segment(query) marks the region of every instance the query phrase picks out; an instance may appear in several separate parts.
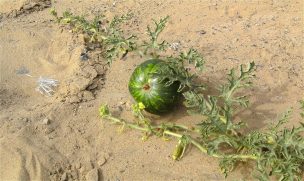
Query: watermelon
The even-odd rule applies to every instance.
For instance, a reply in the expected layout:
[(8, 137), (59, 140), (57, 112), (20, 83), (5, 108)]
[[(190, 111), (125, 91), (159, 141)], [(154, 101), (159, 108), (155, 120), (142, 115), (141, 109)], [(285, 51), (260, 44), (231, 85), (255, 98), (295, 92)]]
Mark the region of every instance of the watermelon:
[(178, 91), (179, 86), (179, 82), (175, 82), (170, 85), (166, 85), (167, 81), (161, 79), (157, 73), (162, 66), (169, 66), (165, 62), (159, 59), (150, 59), (137, 66), (131, 76), (128, 87), (129, 87), (129, 91), (132, 96), (136, 102), (140, 102), (144, 104), (146, 111), (155, 114), (160, 114), (168, 112), (173, 108), (177, 101), (180, 94)]

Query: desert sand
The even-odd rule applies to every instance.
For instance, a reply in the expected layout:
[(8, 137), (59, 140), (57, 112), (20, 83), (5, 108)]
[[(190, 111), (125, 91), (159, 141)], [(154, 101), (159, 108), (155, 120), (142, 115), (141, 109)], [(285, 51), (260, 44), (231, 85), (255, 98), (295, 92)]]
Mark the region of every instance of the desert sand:
[[(144, 60), (137, 56), (130, 54), (125, 61), (117, 60), (109, 68), (95, 50), (89, 53), (89, 61), (82, 61), (79, 56), (85, 49), (82, 35), (74, 34), (65, 27), (56, 23), (50, 13), (50, 7), (56, 8), (59, 14), (68, 9), (76, 14), (85, 14), (89, 17), (101, 13), (109, 17), (132, 12), (134, 17), (125, 30), (143, 39), (147, 38), (145, 31), (147, 25), (152, 23), (152, 19), (158, 19), (169, 14), (170, 20), (161, 37), (172, 43), (179, 43), (179, 49), (196, 48), (206, 59), (206, 71), (200, 76), (209, 86), (214, 87), (220, 82), (224, 82), (229, 69), (254, 60), (258, 66), (253, 87), (245, 93), (250, 95), (250, 107), (237, 116), (248, 124), (249, 129), (262, 129), (290, 107), (295, 107), (295, 113), (289, 125), (298, 124), (299, 117), (297, 113), (298, 101), (304, 97), (303, 24), (303, 0), (288, 0), (284, 1), (264, 0), (223, 1), (219, 0), (171, 0), (167, 1), (157, 0), (104, 0), (64, 0), (60, 1), (40, 0), (0, 0), (0, 180), (97, 180), (121, 181), (126, 180), (225, 180), (219, 169), (218, 160), (207, 156), (193, 148), (180, 162), (172, 160), (171, 155), (176, 143), (174, 139), (167, 141), (154, 137), (145, 142), (141, 140), (142, 134), (133, 130), (126, 130), (122, 133), (117, 132), (118, 127), (100, 119), (98, 115), (98, 107), (106, 102), (116, 114), (126, 119), (132, 120), (130, 106), (133, 102), (127, 87), (129, 78), (134, 68)], [(37, 79), (41, 76), (58, 80), (60, 84), (53, 96), (48, 97), (36, 91)], [(188, 115), (182, 108), (164, 117), (154, 117), (155, 120), (177, 121), (186, 124), (195, 123), (195, 118)], [(253, 180), (251, 166), (240, 166), (228, 176), (227, 180)]]

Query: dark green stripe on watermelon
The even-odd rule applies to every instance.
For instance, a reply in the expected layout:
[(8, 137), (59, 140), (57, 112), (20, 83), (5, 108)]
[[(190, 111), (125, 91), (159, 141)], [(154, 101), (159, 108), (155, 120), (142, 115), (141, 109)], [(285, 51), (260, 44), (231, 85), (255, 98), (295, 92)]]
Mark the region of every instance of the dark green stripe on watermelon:
[(169, 86), (165, 85), (166, 81), (161, 81), (157, 74), (158, 70), (163, 66), (168, 66), (164, 61), (157, 59), (152, 59), (148, 60), (141, 64), (136, 68), (131, 76), (129, 83), (129, 90), (134, 99), (138, 102), (142, 102), (145, 106), (147, 111), (154, 114), (159, 114), (167, 112), (171, 110), (176, 102), (180, 93), (177, 92), (179, 85), (178, 81)]

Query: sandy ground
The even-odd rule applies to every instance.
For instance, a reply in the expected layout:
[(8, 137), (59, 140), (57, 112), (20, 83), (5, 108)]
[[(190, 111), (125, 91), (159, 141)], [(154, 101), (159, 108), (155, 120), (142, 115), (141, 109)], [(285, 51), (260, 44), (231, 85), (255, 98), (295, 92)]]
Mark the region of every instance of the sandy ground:
[[(97, 52), (91, 52), (89, 61), (84, 62), (80, 60), (80, 55), (84, 48), (82, 35), (74, 35), (65, 28), (55, 23), (49, 12), (51, 5), (61, 13), (68, 8), (74, 13), (92, 15), (102, 12), (108, 16), (120, 15), (130, 11), (136, 16), (126, 28), (128, 32), (144, 39), (146, 26), (151, 23), (151, 19), (170, 15), (170, 21), (162, 36), (168, 41), (180, 43), (180, 49), (197, 48), (206, 58), (206, 70), (202, 77), (210, 87), (214, 87), (220, 82), (224, 82), (224, 78), (229, 69), (254, 60), (258, 66), (254, 87), (245, 93), (251, 95), (251, 107), (237, 116), (248, 123), (250, 129), (262, 128), (277, 117), (289, 107), (297, 107), (297, 101), (304, 97), (303, 26), (303, 1), (297, 0), (275, 1), (219, 1), (188, 0), (152, 1), (148, 0), (138, 1), (132, 0), (102, 1), (68, 0), (52, 2), (45, 0), (0, 0), (0, 180), (124, 180), (225, 180), (219, 169), (217, 160), (204, 155), (193, 148), (180, 162), (173, 161), (170, 156), (176, 142), (172, 140), (167, 142), (157, 138), (152, 138), (145, 142), (141, 141), (141, 134), (135, 131), (127, 130), (121, 134), (117, 132), (117, 127), (101, 120), (98, 116), (98, 106), (106, 102), (116, 113), (127, 119), (133, 119), (130, 115), (130, 105), (132, 101), (127, 89), (128, 80), (135, 66), (145, 60), (131, 54), (126, 61), (115, 61), (109, 69), (105, 67)], [(35, 90), (39, 75), (60, 80), (60, 85), (53, 97), (45, 97)], [(254, 180), (250, 175), (252, 171), (250, 166), (243, 165), (236, 169), (226, 180)], [(174, 121), (190, 124), (194, 118), (187, 115), (182, 108), (165, 117), (154, 119)], [(20, 75), (20, 71), (23, 66), (32, 77)], [(290, 124), (297, 124), (298, 119), (296, 110)]]

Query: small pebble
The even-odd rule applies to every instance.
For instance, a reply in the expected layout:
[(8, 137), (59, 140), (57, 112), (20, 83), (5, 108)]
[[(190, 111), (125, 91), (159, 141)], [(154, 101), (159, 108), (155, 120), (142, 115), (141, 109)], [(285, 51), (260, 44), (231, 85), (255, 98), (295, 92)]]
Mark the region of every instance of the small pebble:
[(42, 124), (46, 125), (50, 124), (50, 120), (48, 118), (44, 118), (46, 119), (43, 119)]
[(75, 168), (78, 169), (82, 168), (81, 167), (81, 163), (79, 162), (78, 162), (75, 164)]
[(55, 131), (54, 128), (52, 128), (48, 127), (44, 130), (45, 134), (49, 134)]
[(197, 32), (201, 35), (207, 34), (206, 33), (206, 31), (205, 30), (201, 30)]
[(119, 105), (125, 105), (126, 103), (126, 101), (121, 101), (120, 100)]
[(25, 122), (29, 122), (31, 121), (27, 118), (23, 118), (23, 121)]
[(100, 166), (103, 166), (106, 162), (107, 161), (105, 157), (101, 157), (98, 162), (99, 167)]
[(89, 58), (87, 54), (85, 53), (81, 53), (80, 58), (80, 60), (85, 61), (87, 61)]

